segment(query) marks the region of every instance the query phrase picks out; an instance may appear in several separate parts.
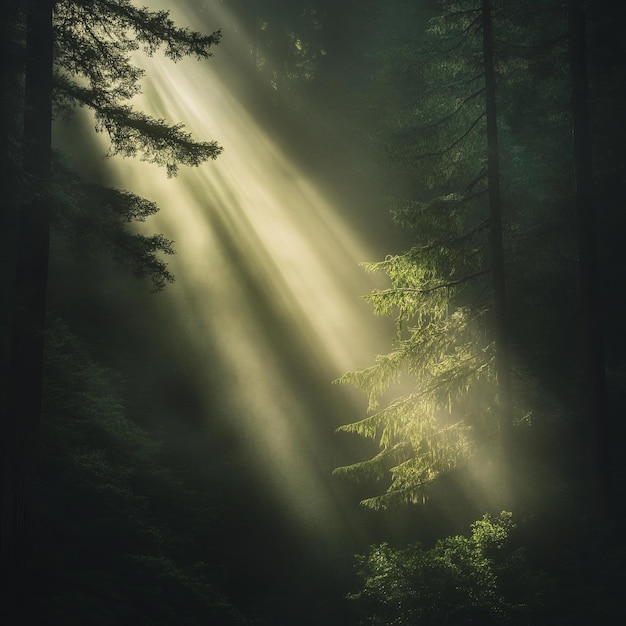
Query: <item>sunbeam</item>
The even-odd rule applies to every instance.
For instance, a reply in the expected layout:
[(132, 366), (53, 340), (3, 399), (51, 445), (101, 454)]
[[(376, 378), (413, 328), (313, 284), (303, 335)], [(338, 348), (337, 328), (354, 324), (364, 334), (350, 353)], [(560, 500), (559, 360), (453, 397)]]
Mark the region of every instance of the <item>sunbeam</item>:
[[(365, 364), (389, 330), (385, 324), (371, 316), (370, 307), (359, 297), (371, 290), (372, 281), (357, 264), (372, 256), (315, 186), (255, 120), (253, 106), (247, 106), (231, 93), (219, 72), (235, 70), (223, 62), (173, 64), (157, 58), (140, 59), (147, 72), (143, 92), (135, 104), (151, 116), (183, 122), (196, 138), (216, 139), (225, 149), (217, 160), (168, 180), (161, 170), (144, 163), (113, 158), (109, 163), (116, 184), (157, 202), (162, 209), (144, 228), (162, 233), (176, 242), (177, 252), (171, 263), (177, 282), (167, 289), (172, 308), (172, 325), (182, 330), (195, 362), (211, 362), (210, 373), (198, 376), (208, 400), (217, 401), (231, 416), (258, 475), (307, 529), (324, 530), (336, 524), (336, 508), (327, 490), (329, 469), (316, 458), (324, 446), (312, 421), (327, 420), (329, 433), (343, 417), (318, 415), (302, 381), (294, 385), (294, 373), (304, 362), (329, 382), (347, 370)], [(183, 20), (196, 26), (206, 20), (186, 9)], [(229, 46), (246, 45), (243, 41), (230, 41)], [(227, 19), (221, 7), (219, 19)]]
[(0, 624), (270, 625), (620, 623), (623, 619), (623, 438), (626, 366), (619, 295), (626, 167), (620, 140), (626, 91), (623, 9), (570, 2), (263, 0), (26, 0), (4, 3), (0, 25), (0, 176), (2, 180), (0, 300), (0, 571)]

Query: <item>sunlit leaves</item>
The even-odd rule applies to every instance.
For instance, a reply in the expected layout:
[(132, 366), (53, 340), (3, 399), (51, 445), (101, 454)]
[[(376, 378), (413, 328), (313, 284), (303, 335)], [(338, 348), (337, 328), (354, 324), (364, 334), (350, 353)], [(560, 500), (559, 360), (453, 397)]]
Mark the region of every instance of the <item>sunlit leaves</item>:
[[(372, 367), (344, 375), (339, 382), (351, 384), (367, 393), (370, 416), (340, 429), (373, 439), (380, 445), (381, 454), (368, 462), (388, 475), (387, 492), (364, 501), (368, 506), (385, 507), (400, 502), (421, 502), (432, 482), (460, 467), (475, 455), (481, 446), (492, 446), (496, 437), (496, 387), (492, 326), (491, 291), (486, 277), (490, 274), (486, 126), (481, 3), (474, 0), (441, 1), (439, 14), (431, 19), (422, 39), (392, 46), (382, 55), (384, 70), (377, 79), (393, 97), (380, 106), (390, 112), (383, 120), (385, 140), (394, 163), (412, 178), (411, 192), (392, 201), (392, 211), (397, 224), (414, 232), (415, 243), (408, 251), (365, 266), (370, 271), (384, 272), (390, 280), (389, 288), (377, 290), (367, 296), (376, 314), (394, 317), (398, 331), (390, 353), (378, 356)], [(369, 465), (356, 465), (341, 472), (355, 474)], [(402, 448), (404, 458), (394, 457), (383, 452)]]
[[(375, 508), (423, 501), (432, 483), (469, 460), (478, 446), (490, 440), (494, 433), (491, 411), (494, 395), (493, 344), (487, 332), (488, 309), (483, 302), (481, 278), (489, 272), (484, 266), (483, 252), (486, 227), (483, 211), (484, 169), (480, 171), (459, 190), (426, 202), (399, 200), (395, 206), (396, 219), (416, 229), (419, 243), (404, 254), (388, 256), (384, 261), (365, 264), (367, 271), (385, 273), (391, 282), (389, 288), (376, 290), (367, 296), (377, 314), (396, 319), (397, 333), (393, 348), (389, 353), (377, 356), (375, 364), (366, 369), (345, 374), (338, 382), (352, 385), (368, 394), (368, 409), (375, 412), (361, 421), (343, 426), (339, 430), (376, 440), (382, 452), (368, 461), (338, 469), (337, 473), (360, 477), (389, 477), (386, 493), (364, 500), (363, 504)], [(410, 392), (390, 400), (388, 396), (398, 386)], [(388, 404), (384, 409), (377, 409), (382, 400)]]
[[(447, 283), (436, 271), (436, 265), (417, 261), (414, 252), (390, 257), (383, 262), (368, 264), (368, 270), (386, 272), (392, 283), (388, 289), (376, 291), (368, 296), (377, 314), (396, 317), (398, 332), (392, 351), (377, 357), (374, 365), (363, 370), (347, 373), (337, 382), (353, 385), (367, 394), (371, 415), (360, 421), (342, 426), (339, 430), (375, 440), (382, 451), (372, 459), (336, 470), (336, 473), (360, 477), (389, 475), (390, 481), (386, 494), (367, 499), (362, 503), (375, 509), (402, 502), (418, 502), (423, 499), (430, 484), (440, 476), (453, 470), (472, 456), (478, 443), (487, 441), (493, 432), (490, 422), (490, 408), (493, 392), (493, 346), (485, 331), (486, 309), (456, 305), (455, 296), (459, 286), (466, 288), (465, 281)], [(390, 401), (385, 394), (398, 385), (408, 385), (412, 391)], [(384, 398), (388, 405), (379, 411), (379, 404)]]
[(365, 624), (393, 624), (411, 626), (415, 624), (441, 625), (490, 624), (533, 624), (532, 613), (541, 607), (547, 594), (548, 578), (542, 573), (531, 569), (523, 550), (512, 547), (511, 535), (515, 527), (510, 513), (502, 512), (497, 518), (486, 515), (472, 525), (470, 536), (456, 535), (439, 541), (428, 551), (419, 544), (412, 544), (403, 549), (394, 548), (387, 543), (372, 546), (367, 554), (357, 556), (357, 570), (362, 582), (361, 590), (351, 596), (366, 617)]
[(379, 315), (391, 315), (397, 309), (399, 320), (406, 320), (417, 316), (419, 321), (426, 305), (431, 317), (439, 318), (446, 313), (446, 303), (441, 294), (432, 293), (430, 298), (419, 297), (439, 281), (434, 267), (430, 266), (426, 263), (416, 264), (411, 257), (411, 253), (389, 256), (383, 262), (369, 263), (364, 266), (369, 272), (384, 271), (391, 280), (391, 289), (374, 291), (367, 299), (373, 304), (375, 312)]

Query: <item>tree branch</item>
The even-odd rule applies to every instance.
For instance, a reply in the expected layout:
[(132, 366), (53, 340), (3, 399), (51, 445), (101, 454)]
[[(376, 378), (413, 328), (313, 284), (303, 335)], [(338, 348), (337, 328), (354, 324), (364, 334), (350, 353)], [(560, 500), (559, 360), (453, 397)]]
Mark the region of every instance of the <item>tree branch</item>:
[(422, 100), (441, 91), (465, 85), (468, 85), (484, 77), (484, 72), (481, 72), (468, 78), (438, 86), (434, 87), (423, 94), (419, 99)]
[(418, 130), (418, 135), (424, 133), (437, 127), (453, 118), (469, 101), (478, 96), (484, 93), (484, 86), (479, 89), (468, 96), (454, 109), (448, 114), (434, 122), (425, 126), (420, 127)]
[[(475, 228), (458, 237), (451, 238), (446, 240), (433, 241), (418, 248), (413, 249), (417, 253), (427, 252), (442, 246), (450, 246), (462, 243), (470, 239), (477, 234), (488, 228), (489, 220), (487, 219), (482, 222)], [(472, 197), (484, 194), (487, 190), (472, 195)]]
[(475, 119), (465, 132), (458, 138), (441, 150), (429, 153), (423, 153), (414, 157), (414, 159), (419, 160), (436, 156), (441, 156), (451, 150), (463, 141), (472, 131), (479, 122), (487, 115), (483, 112), (479, 117)]
[(408, 287), (389, 288), (389, 289), (375, 291), (372, 295), (383, 295), (397, 293), (401, 292), (408, 293), (426, 294), (444, 288), (449, 288), (466, 282), (473, 279), (487, 274), (491, 272), (491, 268), (479, 271), (462, 277), (456, 280), (443, 283), (430, 287), (421, 289)]

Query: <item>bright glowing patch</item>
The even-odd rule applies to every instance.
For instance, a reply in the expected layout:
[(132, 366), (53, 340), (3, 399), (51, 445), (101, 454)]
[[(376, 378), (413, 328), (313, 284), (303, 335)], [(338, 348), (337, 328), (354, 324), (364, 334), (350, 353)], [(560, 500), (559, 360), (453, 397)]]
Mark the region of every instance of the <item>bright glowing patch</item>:
[[(230, 93), (211, 64), (186, 62), (175, 65), (156, 58), (142, 61), (148, 76), (137, 106), (154, 116), (183, 122), (196, 138), (216, 139), (225, 149), (217, 160), (168, 180), (163, 171), (139, 162), (111, 160), (119, 185), (158, 202), (162, 211), (145, 226), (149, 232), (159, 231), (176, 241), (177, 254), (170, 263), (178, 281), (166, 290), (173, 306), (173, 322), (186, 331), (189, 349), (213, 364), (205, 381), (234, 417), (243, 439), (274, 492), (281, 493), (292, 511), (309, 526), (323, 527), (333, 516), (325, 486), (328, 476), (320, 476), (315, 454), (320, 447), (310, 422), (324, 417), (310, 414), (310, 404), (290, 386), (290, 365), (277, 355), (278, 342), (295, 342), (304, 359), (317, 364), (329, 382), (345, 371), (365, 364), (381, 343), (381, 325), (360, 297), (371, 290), (371, 281), (357, 264), (370, 257), (329, 204), (260, 127), (251, 113)], [(268, 336), (268, 315), (272, 322), (273, 332)]]

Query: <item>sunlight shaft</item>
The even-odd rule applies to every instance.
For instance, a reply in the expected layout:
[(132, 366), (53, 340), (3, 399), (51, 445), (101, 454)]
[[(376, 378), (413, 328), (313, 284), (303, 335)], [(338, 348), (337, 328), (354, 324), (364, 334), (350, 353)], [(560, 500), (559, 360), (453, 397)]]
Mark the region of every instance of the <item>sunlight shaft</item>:
[[(163, 171), (144, 163), (114, 158), (110, 163), (117, 185), (156, 201), (162, 210), (143, 227), (149, 232), (159, 231), (176, 242), (177, 254), (170, 263), (177, 282), (167, 289), (172, 303), (172, 324), (186, 333), (188, 349), (208, 361), (218, 361), (220, 368), (211, 367), (205, 384), (208, 393), (219, 395), (272, 491), (281, 495), (291, 511), (307, 525), (323, 526), (332, 515), (332, 503), (326, 493), (328, 467), (321, 470), (314, 455), (319, 446), (312, 421), (327, 419), (330, 432), (344, 417), (313, 415), (311, 404), (292, 383), (294, 359), (311, 364), (330, 382), (347, 370), (368, 362), (382, 331), (367, 305), (360, 297), (372, 288), (368, 277), (357, 264), (371, 256), (322, 195), (254, 119), (254, 103), (246, 107), (229, 90), (212, 63), (183, 62), (176, 65), (157, 57), (140, 61), (147, 71), (143, 94), (135, 105), (154, 117), (183, 122), (196, 138), (217, 140), (225, 149), (216, 162), (181, 171), (177, 179), (167, 179)], [(197, 26), (202, 16), (188, 14), (185, 18)]]

